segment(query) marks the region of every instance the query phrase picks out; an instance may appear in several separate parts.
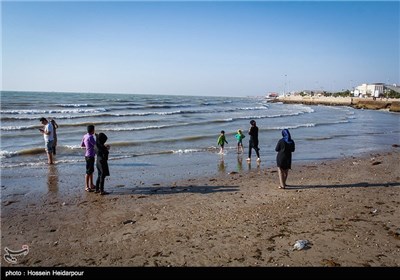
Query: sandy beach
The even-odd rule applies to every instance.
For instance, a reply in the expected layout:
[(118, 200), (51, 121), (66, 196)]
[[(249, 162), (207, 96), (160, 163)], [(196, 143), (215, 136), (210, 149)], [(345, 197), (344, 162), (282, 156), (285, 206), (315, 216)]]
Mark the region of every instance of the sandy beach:
[[(400, 149), (395, 145), (380, 153), (368, 154), (359, 158), (350, 157), (332, 161), (294, 165), (289, 174), (287, 190), (278, 189), (278, 176), (275, 167), (261, 162), (260, 166), (240, 173), (228, 170), (223, 174), (207, 178), (199, 177), (167, 184), (163, 183), (149, 185), (131, 186), (125, 174), (118, 174), (118, 170), (114, 170), (113, 178), (106, 182), (110, 195), (102, 196), (84, 191), (81, 176), (73, 176), (57, 171), (57, 166), (44, 169), (44, 173), (34, 176), (27, 171), (13, 180), (20, 183), (11, 186), (13, 181), (3, 173), (1, 211), (1, 248), (4, 255), (5, 247), (17, 251), (28, 245), (29, 254), (16, 256), (16, 265), (2, 259), (2, 267), (22, 266), (27, 267), (104, 267), (253, 267), (400, 267), (400, 162)], [(300, 250), (294, 250), (294, 244), (299, 240), (307, 240), (309, 245)], [(24, 184), (43, 186), (27, 192)]]

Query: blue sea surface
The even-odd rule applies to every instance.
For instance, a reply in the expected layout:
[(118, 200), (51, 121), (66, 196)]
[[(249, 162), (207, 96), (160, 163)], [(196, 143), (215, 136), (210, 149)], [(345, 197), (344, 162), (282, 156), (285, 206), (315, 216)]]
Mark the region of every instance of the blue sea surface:
[[(113, 174), (129, 174), (130, 183), (138, 185), (151, 182), (170, 181), (201, 176), (212, 176), (218, 173), (243, 172), (256, 168), (275, 167), (275, 145), (281, 137), (281, 131), (284, 127), (289, 129), (296, 144), (296, 150), (293, 156), (293, 164), (307, 162), (334, 159), (388, 149), (394, 144), (400, 144), (400, 114), (386, 111), (359, 110), (344, 106), (315, 106), (295, 104), (270, 103), (267, 99), (259, 97), (226, 97), (108, 94), (43, 92), (13, 92), (1, 91), (1, 158), (2, 178), (5, 171), (15, 168), (47, 168), (43, 136), (37, 131), (41, 126), (39, 121), (40, 117), (54, 118), (59, 125), (57, 154), (55, 160), (59, 172), (63, 171), (63, 166), (78, 166), (84, 175), (85, 170), (84, 151), (80, 146), (81, 139), (86, 132), (87, 125), (95, 124), (96, 133), (103, 132), (108, 136), (108, 143), (111, 147), (109, 164), (112, 178)], [(256, 120), (259, 131), (261, 166), (256, 166), (254, 150), (250, 166), (246, 163), (249, 136), (247, 134), (252, 119)], [(243, 141), (245, 148), (244, 154), (237, 154), (235, 134), (239, 128), (247, 135)], [(228, 143), (225, 147), (225, 155), (218, 155), (217, 139), (221, 130), (225, 131)]]

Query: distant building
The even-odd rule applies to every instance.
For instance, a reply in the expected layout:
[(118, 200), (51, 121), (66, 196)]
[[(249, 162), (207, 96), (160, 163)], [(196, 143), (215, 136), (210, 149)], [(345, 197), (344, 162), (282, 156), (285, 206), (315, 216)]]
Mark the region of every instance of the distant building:
[(400, 87), (398, 85), (394, 84), (392, 85), (386, 85), (386, 87), (388, 90), (392, 90), (398, 93), (400, 93)]
[(359, 86), (356, 87), (354, 91), (354, 96), (357, 97), (378, 97), (384, 94), (384, 87), (385, 87), (384, 83), (374, 83), (370, 84), (363, 84)]
[(310, 97), (317, 96), (322, 96), (326, 93), (324, 91), (320, 90), (304, 90), (300, 93), (299, 93), (300, 95), (307, 96), (312, 96)]

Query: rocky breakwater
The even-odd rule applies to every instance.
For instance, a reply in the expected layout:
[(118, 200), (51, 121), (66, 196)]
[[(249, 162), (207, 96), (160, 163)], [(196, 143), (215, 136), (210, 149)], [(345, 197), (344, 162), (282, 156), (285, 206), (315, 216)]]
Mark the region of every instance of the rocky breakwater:
[(350, 106), (359, 109), (384, 110), (388, 110), (394, 112), (400, 112), (400, 100), (396, 99), (392, 99), (376, 100), (361, 98), (343, 97), (326, 97), (294, 96), (284, 96), (286, 97), (279, 96), (271, 102), (281, 102), (289, 104), (296, 104), (317, 105), (340, 106)]
[(400, 101), (388, 100), (381, 100), (361, 99), (353, 99), (352, 105), (351, 106), (358, 109), (362, 109), (381, 110), (386, 110), (384, 109), (394, 112), (400, 112)]
[(400, 101), (392, 101), (391, 106), (390, 104), (390, 108), (389, 110), (393, 112), (400, 112)]
[(296, 104), (317, 105), (342, 106), (351, 106), (352, 104), (352, 98), (348, 97), (326, 97), (320, 96), (322, 97), (314, 96), (287, 96), (283, 97), (281, 96), (276, 98), (273, 102), (281, 102), (289, 104)]

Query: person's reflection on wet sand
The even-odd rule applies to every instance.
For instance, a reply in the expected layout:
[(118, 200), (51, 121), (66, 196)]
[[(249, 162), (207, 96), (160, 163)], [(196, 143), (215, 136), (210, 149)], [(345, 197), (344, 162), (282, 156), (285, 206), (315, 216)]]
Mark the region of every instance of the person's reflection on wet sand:
[(224, 159), (222, 156), (221, 158), (218, 165), (218, 171), (222, 173), (226, 172), (225, 171), (225, 166)]
[(58, 172), (57, 165), (52, 164), (54, 165), (48, 165), (48, 174), (47, 181), (48, 191), (50, 192), (57, 193), (58, 191), (58, 183), (59, 179), (58, 176)]
[[(256, 165), (256, 170), (259, 170), (260, 168), (260, 162), (257, 162)], [(251, 162), (249, 163), (248, 164), (248, 169), (249, 171), (253, 169), (252, 168)]]
[(238, 155), (237, 160), (237, 171), (240, 172), (243, 170), (243, 166), (242, 161), (243, 160), (242, 155)]

